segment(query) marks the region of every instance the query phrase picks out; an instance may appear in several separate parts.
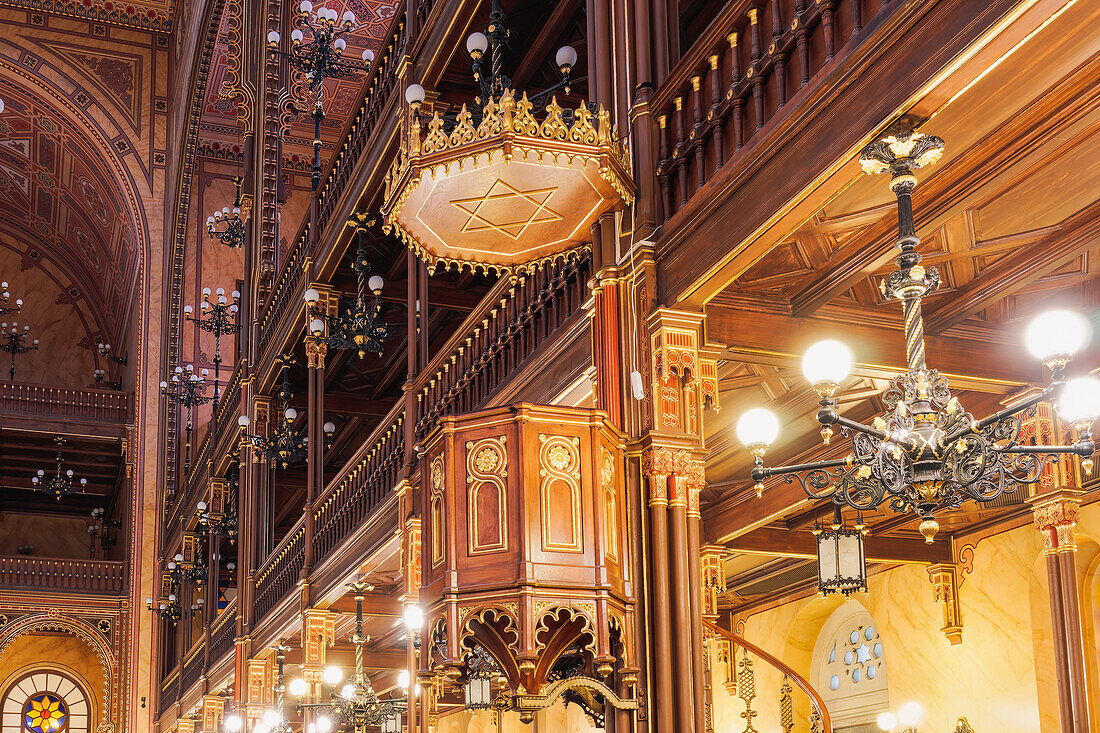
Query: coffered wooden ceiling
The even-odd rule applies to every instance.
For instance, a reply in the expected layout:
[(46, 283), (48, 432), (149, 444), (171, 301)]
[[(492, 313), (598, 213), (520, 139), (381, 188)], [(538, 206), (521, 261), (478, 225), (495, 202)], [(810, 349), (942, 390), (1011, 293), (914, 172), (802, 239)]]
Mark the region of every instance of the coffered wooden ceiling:
[[(939, 267), (944, 285), (924, 301), (929, 365), (946, 373), (963, 404), (978, 416), (996, 409), (1007, 396), (1048, 378), (1023, 346), (1023, 331), (1031, 317), (1056, 306), (1086, 312), (1100, 335), (1100, 14), (1096, 3), (1070, 4), (1021, 44), (987, 59), (985, 72), (952, 96), (930, 92), (910, 110), (920, 130), (945, 138), (946, 154), (934, 168), (920, 171), (913, 205), (925, 264)], [(854, 160), (842, 162), (843, 185), (829, 198), (808, 211), (802, 224), (770, 246), (707, 304), (708, 338), (728, 348), (720, 368), (722, 411), (706, 420), (708, 460), (704, 515), (707, 537), (759, 555), (812, 553), (812, 523), (830, 510), (807, 502), (798, 485), (771, 479), (763, 499), (756, 499), (748, 476), (751, 460), (732, 434), (738, 416), (752, 406), (770, 406), (780, 417), (781, 437), (768, 456), (769, 465), (843, 456), (850, 450), (844, 438), (822, 447), (814, 414), (817, 399), (800, 372), (800, 354), (817, 340), (834, 336), (850, 344), (858, 363), (839, 396), (843, 413), (866, 422), (884, 409), (879, 396), (892, 372), (904, 365), (900, 305), (883, 299), (877, 284), (894, 266), (897, 213), (886, 177), (862, 176)], [(944, 514), (939, 549), (923, 550), (912, 519), (881, 512), (867, 518), (874, 528), (867, 552), (882, 559), (930, 561), (949, 549), (948, 536), (1021, 511), (1022, 496), (1005, 496), (996, 506)], [(764, 583), (768, 592), (795, 585), (796, 563), (778, 568), (765, 558), (732, 571), (750, 590), (759, 574), (794, 573), (789, 584)], [(1097, 342), (1069, 368), (1074, 375), (1095, 369), (1100, 363)], [(797, 582), (810, 585), (812, 574)]]

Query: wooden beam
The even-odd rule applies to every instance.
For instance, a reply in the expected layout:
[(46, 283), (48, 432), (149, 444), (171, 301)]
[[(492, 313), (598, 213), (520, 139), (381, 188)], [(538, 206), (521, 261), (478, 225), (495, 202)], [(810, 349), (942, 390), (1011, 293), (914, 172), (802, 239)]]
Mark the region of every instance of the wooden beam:
[(927, 334), (940, 334), (1078, 257), (1096, 245), (1100, 236), (1100, 200), (1062, 221), (1057, 229), (1020, 253), (1005, 256), (955, 292), (939, 306), (925, 316), (925, 329)]
[[(951, 541), (946, 536), (940, 537), (931, 545), (926, 544), (923, 539), (890, 537), (882, 537), (871, 534), (865, 538), (865, 553), (867, 562), (931, 564), (952, 562)], [(739, 553), (783, 557), (816, 558), (816, 539), (812, 533), (805, 531), (792, 531), (769, 527), (762, 527), (723, 543), (727, 549)]]
[[(388, 413), (393, 404), (393, 400), (372, 399), (361, 394), (341, 391), (330, 391), (325, 393), (325, 414), (335, 414), (347, 416), (381, 417)], [(307, 395), (301, 394), (294, 397), (291, 402), (292, 406), (300, 411), (306, 408), (308, 402)]]

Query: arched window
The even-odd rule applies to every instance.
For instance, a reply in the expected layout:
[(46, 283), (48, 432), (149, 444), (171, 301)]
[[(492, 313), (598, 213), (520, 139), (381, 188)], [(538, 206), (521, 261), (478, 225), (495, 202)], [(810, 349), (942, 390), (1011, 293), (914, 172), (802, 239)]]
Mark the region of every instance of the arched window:
[(816, 685), (830, 713), (836, 731), (852, 731), (875, 730), (874, 723), (878, 715), (888, 709), (887, 672), (886, 652), (878, 626), (868, 612), (856, 601), (850, 600), (831, 614), (820, 633), (815, 646), (813, 674)]
[(0, 706), (0, 733), (88, 733), (90, 709), (86, 694), (71, 678), (54, 671), (39, 671), (27, 675), (16, 682), (6, 693)]

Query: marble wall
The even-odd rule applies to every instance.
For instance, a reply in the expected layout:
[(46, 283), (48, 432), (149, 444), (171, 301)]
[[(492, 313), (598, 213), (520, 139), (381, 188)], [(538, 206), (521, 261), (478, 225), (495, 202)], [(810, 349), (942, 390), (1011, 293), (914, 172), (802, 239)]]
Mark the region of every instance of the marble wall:
[[(941, 631), (943, 617), (923, 565), (901, 565), (870, 576), (868, 595), (857, 599), (877, 622), (886, 651), (889, 709), (895, 711), (907, 701), (919, 701), (925, 712), (921, 730), (951, 731), (959, 716), (965, 716), (977, 733), (1028, 733), (1058, 730), (1052, 630), (1041, 539), (1030, 523), (976, 543), (973, 572), (966, 576), (959, 591), (963, 628), (962, 643), (952, 646)], [(822, 628), (844, 599), (815, 597), (795, 601), (745, 617), (743, 637), (783, 660), (821, 690), (825, 680), (813, 680), (815, 646)], [(1100, 524), (1100, 503), (1082, 508), (1078, 533), (1078, 565), (1083, 621), (1094, 697), (1097, 693), (1097, 658), (1100, 653)], [(726, 670), (719, 665), (714, 671), (714, 713), (717, 733), (731, 733), (744, 730), (743, 703), (726, 692), (724, 685)], [(777, 677), (763, 672), (758, 678), (760, 722), (777, 721)]]
[(36, 549), (32, 556), (72, 559), (90, 559), (90, 542), (87, 528), (90, 522), (81, 518), (47, 516), (39, 515), (0, 513), (0, 555), (16, 555), (20, 546), (33, 545)]

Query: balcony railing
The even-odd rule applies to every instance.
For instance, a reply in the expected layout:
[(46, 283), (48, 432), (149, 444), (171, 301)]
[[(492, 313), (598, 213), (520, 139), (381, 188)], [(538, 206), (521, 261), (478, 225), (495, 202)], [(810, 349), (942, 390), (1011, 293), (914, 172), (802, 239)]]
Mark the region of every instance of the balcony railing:
[(502, 280), (455, 333), (434, 361), (417, 380), (418, 413), (415, 433), (418, 441), (427, 435), (442, 416), (473, 410), (486, 399), (571, 316), (580, 310), (588, 295), (587, 282), (591, 273), (591, 252), (582, 249), (532, 267), (512, 280)]
[(17, 382), (0, 382), (0, 412), (6, 412), (63, 418), (71, 418), (125, 422), (130, 419), (130, 402), (128, 393), (105, 390), (63, 388)]
[(168, 679), (163, 681), (161, 687), (159, 703), (159, 711), (162, 713), (179, 699), (180, 691), (180, 679), (177, 667), (170, 675)]
[(180, 690), (182, 694), (199, 682), (205, 670), (205, 644), (201, 640), (192, 650), (191, 654), (188, 655), (184, 661), (180, 678)]
[(212, 665), (234, 650), (236, 634), (237, 599), (233, 598), (225, 608), (221, 610), (210, 631), (210, 650), (209, 659)]
[(297, 585), (304, 563), (304, 519), (300, 518), (282, 540), (256, 575), (253, 611), (255, 621), (259, 622)]
[(404, 411), (400, 401), (379, 425), (316, 503), (314, 511), (315, 528), (314, 543), (314, 557), (318, 563), (346, 537), (359, 527), (384, 500), (401, 478), (405, 455), (403, 435)]
[(55, 589), (59, 591), (113, 595), (122, 592), (125, 583), (126, 563), (117, 561), (75, 560), (43, 558), (24, 556), (0, 556), (0, 586), (9, 588), (32, 589)]
[(666, 221), (683, 208), (699, 189), (745, 149), (768, 123), (783, 114), (799, 93), (810, 86), (849, 42), (861, 39), (865, 28), (904, 3), (897, 0), (764, 0), (732, 0), (716, 17), (655, 93), (650, 106), (658, 126), (659, 161), (657, 173)]

